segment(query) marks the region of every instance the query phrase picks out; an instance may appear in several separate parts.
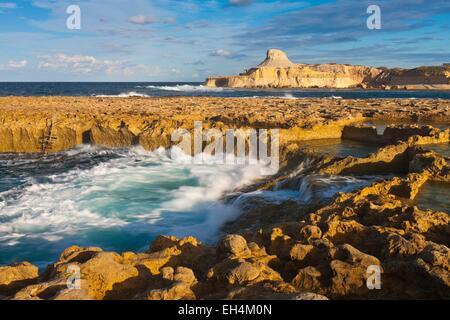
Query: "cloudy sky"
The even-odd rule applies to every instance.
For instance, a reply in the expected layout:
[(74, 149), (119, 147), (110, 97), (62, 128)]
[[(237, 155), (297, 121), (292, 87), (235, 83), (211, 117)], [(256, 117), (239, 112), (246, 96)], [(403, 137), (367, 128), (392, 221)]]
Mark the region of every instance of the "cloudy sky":
[[(287, 51), (292, 61), (306, 63), (321, 63), (332, 62), (394, 67), (410, 67), (424, 65), (439, 65), (450, 60), (450, 0), (333, 0), (302, 1), (282, 0), (53, 0), (0, 1), (0, 81), (202, 81), (209, 75), (235, 74), (260, 62), (268, 48), (279, 48)], [(381, 8), (381, 30), (369, 30), (366, 25), (367, 7), (373, 3)], [(66, 11), (70, 5), (78, 5), (81, 10), (81, 30), (69, 30), (66, 25), (69, 15)]]

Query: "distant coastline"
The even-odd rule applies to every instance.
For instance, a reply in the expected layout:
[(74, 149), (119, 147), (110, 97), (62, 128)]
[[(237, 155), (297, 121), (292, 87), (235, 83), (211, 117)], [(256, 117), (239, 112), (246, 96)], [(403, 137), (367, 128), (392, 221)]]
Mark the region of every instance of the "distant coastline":
[(236, 76), (210, 77), (206, 79), (205, 86), (212, 87), (247, 88), (285, 88), (355, 89), (408, 90), (450, 90), (450, 64), (445, 63), (441, 66), (435, 66), (419, 67), (411, 69), (391, 68), (379, 68), (356, 65), (329, 63), (325, 64), (296, 64), (290, 61), (286, 53), (277, 49), (268, 49), (265, 60), (255, 67), (248, 69)]

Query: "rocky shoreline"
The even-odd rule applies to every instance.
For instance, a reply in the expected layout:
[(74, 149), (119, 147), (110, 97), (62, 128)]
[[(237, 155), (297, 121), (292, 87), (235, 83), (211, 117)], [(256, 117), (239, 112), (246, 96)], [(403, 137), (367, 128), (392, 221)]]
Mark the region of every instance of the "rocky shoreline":
[(404, 99), (330, 99), (238, 98), (177, 97), (153, 98), (107, 98), (85, 97), (0, 97), (0, 153), (31, 153), (64, 151), (82, 144), (90, 144), (106, 147), (126, 147), (138, 145), (147, 150), (153, 150), (159, 147), (171, 147), (170, 136), (175, 128), (193, 129), (195, 121), (202, 121), (205, 128), (214, 128), (222, 131), (239, 128), (280, 128), (280, 144), (287, 147), (291, 142), (331, 138), (342, 138), (345, 126), (372, 121), (386, 121), (390, 123), (448, 124), (450, 120), (448, 101), (427, 99), (414, 100)]
[[(74, 246), (66, 249), (57, 261), (42, 270), (26, 262), (0, 268), (0, 299), (152, 299), (392, 299), (450, 299), (450, 217), (449, 213), (418, 209), (413, 202), (420, 190), (429, 180), (450, 183), (450, 159), (427, 149), (426, 145), (450, 142), (450, 111), (446, 100), (372, 99), (368, 100), (316, 99), (238, 99), (177, 97), (144, 99), (52, 97), (34, 98), (0, 97), (0, 152), (54, 152), (71, 148), (83, 142), (108, 147), (126, 147), (138, 144), (148, 150), (170, 146), (170, 135), (174, 128), (192, 128), (194, 121), (202, 121), (205, 127), (223, 131), (228, 128), (280, 128), (282, 170), (277, 174), (235, 192), (241, 194), (259, 190), (278, 190), (299, 188), (311, 175), (342, 176), (381, 175), (369, 185), (347, 193), (338, 193), (323, 204), (311, 188), (308, 202), (282, 201), (277, 204), (257, 201), (244, 208), (240, 217), (222, 228), (225, 234), (216, 246), (203, 245), (193, 237), (181, 239), (166, 235), (158, 237), (145, 252), (107, 252), (95, 247), (83, 248)], [(366, 157), (338, 157), (303, 148), (303, 142), (321, 138), (342, 138), (376, 144), (379, 150)], [(367, 271), (370, 266), (379, 266), (381, 273), (381, 289), (369, 290), (366, 283), (370, 275)], [(68, 270), (75, 265), (81, 271), (81, 289), (67, 289), (67, 281), (72, 275)], [(380, 134), (368, 123), (376, 121), (395, 122)], [(441, 129), (427, 124), (442, 124)]]

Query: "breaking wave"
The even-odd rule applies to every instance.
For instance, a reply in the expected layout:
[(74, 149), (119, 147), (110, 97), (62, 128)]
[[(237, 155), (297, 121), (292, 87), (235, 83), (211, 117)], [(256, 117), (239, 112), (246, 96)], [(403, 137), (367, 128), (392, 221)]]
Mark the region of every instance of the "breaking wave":
[(145, 86), (145, 88), (152, 89), (167, 91), (190, 92), (220, 92), (224, 91), (224, 88), (215, 88), (209, 87), (202, 85), (178, 85), (168, 86), (166, 85), (162, 86), (148, 85), (150, 86)]
[(121, 93), (117, 95), (94, 95), (92, 96), (99, 97), (116, 97), (120, 98), (129, 97), (149, 97), (151, 96), (143, 93), (139, 93), (134, 91), (129, 91), (131, 92)]
[[(125, 150), (104, 150), (91, 147), (84, 148), (61, 153), (48, 160), (49, 171), (44, 163), (35, 159), (25, 159), (18, 168), (15, 161), (0, 160), (0, 171), (7, 169), (21, 175), (21, 179), (11, 182), (14, 186), (0, 189), (0, 253), (0, 265), (25, 260), (42, 265), (55, 259), (69, 245), (97, 246), (116, 251), (141, 250), (155, 237), (161, 234), (182, 236), (193, 235), (204, 241), (215, 241), (222, 225), (239, 214), (239, 210), (220, 201), (224, 193), (249, 183), (260, 176), (260, 168), (255, 165), (197, 165), (186, 162), (187, 155), (179, 153), (180, 159), (169, 158), (168, 150), (160, 149), (153, 152), (148, 152), (139, 147)], [(72, 163), (83, 164), (56, 169), (53, 173), (50, 169), (59, 163)], [(97, 161), (86, 161), (96, 157)]]

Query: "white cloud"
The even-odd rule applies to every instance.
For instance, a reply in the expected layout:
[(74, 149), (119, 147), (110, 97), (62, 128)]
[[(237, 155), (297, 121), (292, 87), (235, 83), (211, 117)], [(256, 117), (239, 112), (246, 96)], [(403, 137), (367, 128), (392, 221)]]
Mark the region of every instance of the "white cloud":
[(38, 56), (38, 68), (42, 70), (54, 70), (59, 72), (85, 74), (104, 73), (108, 75), (115, 75), (132, 76), (137, 74), (150, 76), (159, 75), (159, 67), (142, 64), (136, 64), (121, 60), (104, 60), (98, 59), (92, 56), (84, 55), (77, 55), (55, 54), (53, 55)]
[(67, 71), (75, 73), (90, 73), (96, 70), (100, 69), (106, 65), (92, 56), (74, 55), (57, 54), (53, 55), (46, 55), (38, 57), (39, 61), (38, 68), (41, 69), (51, 69), (61, 71)]
[(218, 49), (214, 51), (210, 54), (210, 56), (223, 57), (228, 57), (232, 56), (232, 53), (230, 51), (223, 49)]
[(1, 64), (0, 67), (1, 70), (16, 70), (25, 68), (28, 64), (28, 62), (27, 60), (23, 60), (19, 61), (10, 60), (5, 64)]
[(156, 18), (152, 16), (136, 15), (137, 16), (133, 16), (129, 17), (128, 21), (134, 24), (144, 25), (156, 23), (157, 21), (157, 19)]

